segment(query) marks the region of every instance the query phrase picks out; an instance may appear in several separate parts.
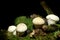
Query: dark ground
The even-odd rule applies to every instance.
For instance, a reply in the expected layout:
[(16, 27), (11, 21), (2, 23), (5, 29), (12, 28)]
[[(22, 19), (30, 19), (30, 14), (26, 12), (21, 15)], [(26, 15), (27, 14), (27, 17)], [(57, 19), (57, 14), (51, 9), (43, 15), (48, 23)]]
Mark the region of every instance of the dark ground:
[[(6, 28), (10, 25), (11, 25), (15, 24), (13, 22), (15, 18), (19, 16), (24, 15), (28, 16), (34, 13), (39, 14), (44, 17), (47, 15), (43, 8), (41, 7), (40, 2), (42, 1), (36, 0), (37, 1), (33, 0), (35, 1), (29, 0), (28, 1), (26, 0), (25, 1), (23, 0), (21, 1), (2, 1), (0, 7), (1, 8), (0, 11), (1, 9), (0, 16), (0, 29), (8, 29)], [(60, 17), (59, 12), (60, 14), (60, 0), (45, 0), (47, 4), (52, 10), (54, 13)]]

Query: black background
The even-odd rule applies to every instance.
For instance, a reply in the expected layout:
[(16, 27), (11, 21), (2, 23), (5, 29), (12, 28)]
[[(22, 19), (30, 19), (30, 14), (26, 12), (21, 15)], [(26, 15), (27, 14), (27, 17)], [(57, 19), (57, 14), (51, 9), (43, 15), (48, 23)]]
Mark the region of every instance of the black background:
[[(14, 19), (19, 16), (26, 15), (24, 16), (28, 16), (34, 13), (39, 14), (44, 17), (47, 15), (43, 8), (41, 7), (40, 2), (43, 0), (35, 0), (37, 1), (33, 0), (35, 1), (30, 0), (26, 1), (28, 0), (23, 0), (21, 1), (2, 1), (0, 6), (1, 10), (0, 8), (1, 12), (0, 13), (0, 29), (7, 29), (9, 25), (14, 25)], [(44, 0), (47, 4), (52, 10), (54, 13), (60, 17), (59, 12), (60, 14), (60, 1), (58, 0)]]

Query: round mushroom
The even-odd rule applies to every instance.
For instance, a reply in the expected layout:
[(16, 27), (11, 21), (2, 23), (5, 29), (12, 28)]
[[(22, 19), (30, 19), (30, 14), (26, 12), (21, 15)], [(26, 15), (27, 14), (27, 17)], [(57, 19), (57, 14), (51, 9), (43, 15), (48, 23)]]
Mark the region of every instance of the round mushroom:
[(45, 20), (44, 19), (40, 17), (35, 17), (37, 18), (34, 18), (32, 22), (33, 22), (34, 26), (35, 24), (37, 28), (38, 25), (39, 28), (41, 24), (42, 26), (45, 22)]
[(46, 18), (49, 26), (50, 25), (56, 24), (57, 21), (59, 21), (59, 17), (57, 15), (51, 14), (46, 16)]
[(8, 27), (8, 32), (14, 32), (16, 30), (16, 26), (13, 25)]
[(17, 36), (23, 36), (25, 32), (26, 30), (27, 32), (27, 25), (23, 23), (19, 23), (17, 26), (16, 30), (17, 34)]
[(21, 32), (25, 32), (27, 29), (27, 25), (23, 23), (21, 23), (17, 25), (16, 31)]

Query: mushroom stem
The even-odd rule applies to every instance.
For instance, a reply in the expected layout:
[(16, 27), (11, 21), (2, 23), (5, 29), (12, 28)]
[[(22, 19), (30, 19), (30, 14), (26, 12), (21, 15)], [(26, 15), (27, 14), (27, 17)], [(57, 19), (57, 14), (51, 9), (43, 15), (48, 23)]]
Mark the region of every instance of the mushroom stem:
[(48, 25), (55, 24), (55, 21), (50, 19), (47, 20), (48, 24)]
[(43, 1), (40, 3), (44, 9), (47, 13), (48, 14), (53, 14), (52, 10), (49, 8), (45, 2), (46, 1)]
[(16, 29), (13, 33), (13, 35), (17, 36), (16, 35)]

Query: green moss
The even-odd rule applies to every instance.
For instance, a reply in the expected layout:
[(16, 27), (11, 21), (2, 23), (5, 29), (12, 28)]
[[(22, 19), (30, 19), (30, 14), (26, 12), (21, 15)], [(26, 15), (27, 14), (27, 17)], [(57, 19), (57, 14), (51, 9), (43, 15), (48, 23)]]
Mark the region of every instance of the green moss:
[(19, 24), (20, 23), (26, 23), (27, 19), (26, 16), (20, 16), (16, 18), (15, 21), (15, 25)]
[(55, 24), (59, 29), (60, 29), (60, 24)]
[(11, 40), (21, 40), (16, 36), (12, 36), (8, 39)]
[(56, 39), (59, 33), (60, 35), (60, 30), (58, 30), (54, 32), (54, 36)]
[(28, 29), (28, 30), (32, 30), (33, 29), (33, 25), (32, 20), (31, 18), (27, 18), (26, 16), (20, 16), (16, 18), (15, 21), (15, 25), (19, 24), (20, 23), (25, 23), (27, 25)]

